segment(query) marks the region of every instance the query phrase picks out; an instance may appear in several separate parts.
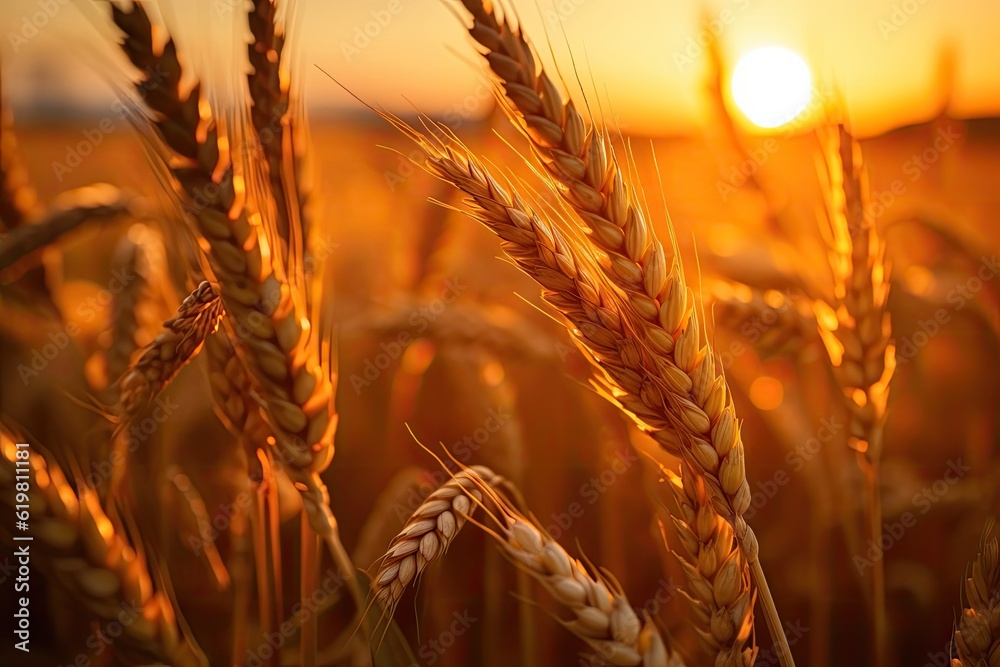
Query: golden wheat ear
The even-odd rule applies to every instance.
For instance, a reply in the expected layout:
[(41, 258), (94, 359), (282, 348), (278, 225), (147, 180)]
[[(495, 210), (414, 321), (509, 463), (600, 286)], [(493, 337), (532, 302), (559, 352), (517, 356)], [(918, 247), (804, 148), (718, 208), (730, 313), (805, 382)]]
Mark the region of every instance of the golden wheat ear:
[[(1, 502), (11, 518), (3, 526), (13, 526), (15, 486), (25, 474), (29, 479), (32, 530), (35, 538), (32, 549), (53, 579), (70, 592), (91, 615), (105, 623), (118, 620), (122, 628), (122, 636), (115, 641), (115, 652), (125, 664), (167, 664), (182, 667), (207, 667), (208, 661), (185, 627), (170, 597), (153, 581), (139, 543), (132, 543), (118, 525), (105, 515), (95, 490), (80, 483), (75, 491), (60, 469), (39, 451), (32, 451), (24, 466), (16, 436), (3, 426), (0, 430), (0, 488), (3, 492)], [(3, 540), (14, 545), (13, 536), (4, 529)], [(123, 610), (132, 621), (121, 623)]]
[[(339, 539), (337, 522), (330, 509), (328, 492), (319, 475), (332, 461), (337, 416), (334, 405), (335, 379), (329, 341), (308, 310), (309, 298), (301, 255), (289, 255), (290, 266), (274, 249), (279, 239), (270, 206), (247, 207), (263, 195), (250, 188), (254, 181), (238, 178), (226, 152), (220, 151), (220, 135), (209, 104), (202, 99), (198, 84), (184, 97), (180, 91), (181, 66), (171, 39), (161, 48), (154, 45), (152, 26), (142, 4), (137, 1), (129, 12), (112, 5), (113, 22), (126, 34), (121, 48), (141, 72), (136, 86), (143, 91), (145, 104), (154, 116), (151, 120), (165, 146), (176, 155), (167, 166), (188, 213), (225, 308), (224, 323), (238, 354), (244, 363), (263, 415), (274, 437), (275, 453), (300, 493), (313, 530), (322, 536), (342, 572), (360, 611), (364, 601), (354, 577), (354, 569)], [(153, 71), (164, 72), (158, 82), (149, 81)]]
[(997, 536), (996, 525), (992, 520), (984, 530), (978, 555), (971, 565), (971, 571), (965, 581), (964, 590), (966, 600), (954, 634), (954, 647), (959, 657), (951, 661), (952, 667), (997, 667), (1000, 663), (1000, 543)]
[[(733, 526), (739, 545), (750, 565), (769, 628), (784, 667), (794, 663), (760, 563), (756, 536), (744, 518), (751, 496), (744, 468), (744, 449), (725, 377), (707, 340), (705, 322), (699, 320), (694, 292), (686, 285), (674, 238), (670, 238), (674, 257), (669, 260), (637, 196), (637, 190), (620, 167), (607, 131), (593, 126), (555, 84), (518, 26), (511, 23), (490, 1), (461, 0), (473, 19), (469, 34), (478, 42), (496, 79), (506, 93), (508, 115), (525, 134), (551, 182), (588, 232), (583, 240), (603, 261), (595, 262), (605, 279), (619, 290), (628, 312), (626, 319), (639, 335), (632, 355), (657, 368), (660, 382), (643, 382), (649, 371), (628, 379), (631, 391), (618, 398), (624, 409), (648, 424), (648, 432), (667, 451), (685, 456), (693, 464), (689, 470), (705, 478), (709, 498), (721, 516)], [(617, 386), (605, 393), (615, 395)]]
[[(891, 342), (892, 325), (887, 303), (889, 288), (889, 267), (885, 260), (885, 244), (869, 212), (869, 187), (861, 146), (843, 125), (837, 125), (826, 143), (826, 170), (829, 181), (825, 190), (829, 228), (824, 228), (829, 246), (828, 254), (834, 279), (832, 302), (815, 301), (818, 329), (826, 349), (849, 416), (848, 445), (858, 453), (858, 463), (864, 475), (869, 537), (877, 542), (883, 531), (880, 484), (880, 468), (883, 434), (887, 416), (887, 403), (895, 365), (895, 349)], [(871, 584), (874, 613), (874, 659), (876, 665), (885, 665), (888, 654), (888, 636), (884, 560), (878, 558), (872, 567)]]
[[(600, 393), (630, 417), (665, 450), (689, 462), (687, 472), (703, 479), (708, 501), (721, 518), (730, 524), (751, 573), (783, 666), (794, 663), (760, 564), (756, 537), (744, 516), (751, 502), (744, 464), (745, 454), (731, 393), (707, 338), (692, 290), (686, 285), (680, 265), (675, 261), (669, 271), (658, 259), (645, 268), (643, 284), (658, 285), (655, 321), (651, 322), (640, 313), (626, 288), (612, 281), (600, 266), (600, 249), (574, 230), (574, 222), (566, 220), (556, 210), (543, 217), (530, 209), (515, 188), (496, 179), (447, 129), (425, 120), (433, 136), (427, 136), (395, 118), (385, 117), (420, 146), (425, 155), (424, 168), (468, 195), (467, 211), (502, 239), (502, 248), (518, 267), (542, 286), (544, 299), (568, 319), (575, 339), (597, 370), (594, 382)], [(662, 246), (651, 256), (663, 258)]]

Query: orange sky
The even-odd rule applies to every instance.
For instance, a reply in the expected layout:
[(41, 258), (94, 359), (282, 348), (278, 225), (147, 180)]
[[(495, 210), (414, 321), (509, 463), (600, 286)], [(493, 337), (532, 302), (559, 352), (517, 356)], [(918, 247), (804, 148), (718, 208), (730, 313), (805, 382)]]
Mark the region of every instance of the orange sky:
[[(932, 116), (941, 102), (935, 81), (942, 47), (951, 42), (957, 55), (952, 112), (961, 116), (1000, 115), (1000, 2), (989, 0), (719, 0), (707, 5), (729, 60), (756, 46), (779, 43), (803, 54), (821, 85), (836, 88), (849, 107), (852, 122), (860, 134), (870, 134)], [(490, 109), (476, 56), (453, 11), (453, 0), (352, 0), (340, 2), (299, 0), (294, 18), (307, 96), (313, 108), (342, 108), (353, 103), (313, 66), (320, 65), (365, 99), (392, 109), (408, 109), (410, 101), (426, 112), (477, 115)], [(698, 42), (700, 2), (693, 0), (532, 0), (513, 3), (535, 42), (543, 42), (547, 31), (558, 61), (571, 79), (569, 49), (592, 97), (595, 89), (628, 131), (658, 134), (686, 132), (696, 128), (699, 114), (699, 80), (705, 68)], [(107, 37), (113, 33), (102, 17), (103, 2), (80, 0), (4, 0), (0, 26), (6, 92), (17, 103), (42, 100), (94, 106), (109, 102)], [(223, 65), (241, 37), (236, 14), (242, 0), (160, 0), (158, 5), (189, 59), (201, 73), (211, 73), (220, 86), (235, 85)], [(103, 77), (91, 71), (103, 62)], [(40, 14), (48, 6), (51, 18)]]

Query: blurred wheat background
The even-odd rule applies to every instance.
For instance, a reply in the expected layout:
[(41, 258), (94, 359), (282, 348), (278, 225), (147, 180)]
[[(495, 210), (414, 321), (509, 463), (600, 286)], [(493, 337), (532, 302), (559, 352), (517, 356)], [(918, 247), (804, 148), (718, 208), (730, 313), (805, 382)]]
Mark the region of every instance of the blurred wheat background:
[[(1000, 583), (983, 530), (998, 513), (1000, 370), (1000, 77), (996, 74), (998, 10), (992, 3), (693, 3), (568, 2), (512, 3), (545, 68), (587, 117), (608, 124), (622, 172), (669, 255), (672, 241), (742, 428), (750, 506), (745, 512), (791, 651), (799, 665), (1000, 665)], [(577, 656), (588, 648), (551, 617), (568, 618), (538, 582), (511, 565), (485, 531), (467, 527), (400, 600), (385, 636), (411, 650), (371, 661), (382, 632), (350, 638), (357, 608), (340, 584), (326, 607), (268, 658), (258, 650), (309, 588), (319, 590), (340, 564), (310, 534), (293, 476), (255, 459), (251, 426), (237, 439), (215, 383), (231, 352), (215, 333), (144, 414), (149, 426), (122, 465), (111, 465), (120, 382), (205, 273), (208, 243), (178, 201), (163, 151), (118, 43), (108, 4), (16, 1), (3, 6), (3, 157), (0, 382), (5, 454), (16, 438), (63, 473), (82, 500), (92, 485), (116, 530), (147, 557), (139, 566), (199, 655), (192, 664), (637, 665)], [(485, 465), (510, 482), (512, 501), (571, 554), (608, 569), (641, 618), (648, 613), (680, 665), (730, 664), (707, 650), (687, 597), (697, 596), (674, 552), (683, 551), (669, 479), (681, 466), (591, 385), (592, 364), (531, 280), (503, 255), (495, 235), (464, 214), (463, 194), (425, 171), (417, 144), (337, 86), (418, 126), (417, 110), (446, 125), (494, 174), (507, 178), (543, 217), (558, 209), (525, 138), (494, 98), (491, 74), (467, 34), (469, 15), (460, 2), (370, 1), (334, 5), (277, 2), (279, 31), (287, 29), (281, 85), (294, 101), (284, 121), (309, 132), (292, 140), (308, 165), (308, 202), (309, 238), (300, 258), (307, 327), (334, 342), (336, 453), (322, 475), (341, 540), (366, 595), (390, 543), (422, 501), (450, 477), (418, 442), (442, 456), (441, 443), (461, 465)], [(857, 139), (869, 200), (857, 221), (874, 235), (875, 291), (887, 289), (888, 350), (891, 384), (877, 459), (851, 425), (873, 400), (843, 391), (846, 345), (837, 343), (839, 245), (827, 216), (851, 196), (839, 122)], [(250, 119), (230, 111), (244, 103), (249, 31), (243, 2), (147, 2), (155, 23), (176, 37), (187, 86), (199, 77), (224, 135)], [(25, 655), (4, 639), (4, 665), (148, 664), (112, 635), (108, 620), (40, 559), (31, 581), (32, 651)], [(797, 50), (813, 71), (810, 104), (797, 118), (769, 131), (752, 125), (729, 93), (733, 69), (742, 52), (769, 43)], [(969, 577), (986, 580), (985, 662), (960, 654), (954, 634), (970, 600)], [(16, 230), (62, 212), (82, 218), (27, 253)], [(755, 622), (747, 664), (779, 664), (761, 610)], [(12, 542), (4, 541), (3, 617), (14, 613)], [(868, 466), (874, 466), (882, 545), (871, 542)], [(873, 574), (884, 567), (884, 603), (873, 596)], [(261, 480), (272, 482), (262, 508), (251, 498)], [(233, 138), (234, 163), (257, 155)], [(5, 513), (0, 536), (12, 536), (13, 513)]]

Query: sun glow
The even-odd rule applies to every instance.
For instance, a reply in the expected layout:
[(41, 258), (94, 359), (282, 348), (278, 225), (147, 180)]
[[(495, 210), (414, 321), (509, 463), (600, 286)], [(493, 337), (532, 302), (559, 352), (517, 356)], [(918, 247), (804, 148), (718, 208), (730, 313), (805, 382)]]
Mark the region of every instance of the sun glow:
[(732, 76), (732, 94), (735, 104), (752, 123), (763, 128), (774, 128), (787, 124), (800, 114), (808, 104), (811, 96), (812, 80), (808, 66), (799, 55), (783, 47), (769, 46), (755, 49), (743, 55), (738, 61)]

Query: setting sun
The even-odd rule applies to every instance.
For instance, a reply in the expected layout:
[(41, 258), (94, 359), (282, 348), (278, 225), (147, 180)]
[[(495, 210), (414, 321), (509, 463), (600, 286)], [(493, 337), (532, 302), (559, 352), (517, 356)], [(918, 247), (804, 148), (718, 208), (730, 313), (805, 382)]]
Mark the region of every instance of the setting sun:
[(770, 46), (756, 49), (742, 56), (734, 69), (732, 80), (732, 95), (737, 106), (752, 123), (763, 128), (775, 128), (790, 122), (806, 108), (811, 95), (811, 74), (804, 60), (797, 54), (783, 47)]

